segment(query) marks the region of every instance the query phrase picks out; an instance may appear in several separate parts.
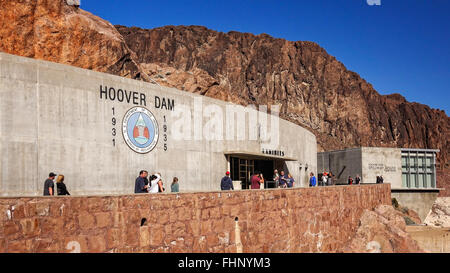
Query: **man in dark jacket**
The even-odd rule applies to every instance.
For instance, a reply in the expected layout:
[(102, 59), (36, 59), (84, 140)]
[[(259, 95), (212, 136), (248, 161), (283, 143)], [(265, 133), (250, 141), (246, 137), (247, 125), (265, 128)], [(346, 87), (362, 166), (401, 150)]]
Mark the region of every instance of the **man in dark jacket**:
[(222, 178), (221, 183), (221, 190), (234, 190), (233, 184), (231, 179), (230, 177), (230, 173), (231, 172), (227, 171), (225, 176)]
[(53, 196), (55, 195), (54, 188), (54, 184), (53, 180), (54, 180), (56, 176), (57, 175), (52, 172), (49, 174), (49, 178), (44, 182), (44, 188), (43, 195), (46, 196)]
[(148, 177), (148, 172), (144, 170), (141, 170), (139, 174), (139, 177), (136, 178), (135, 185), (135, 193), (146, 193), (148, 192), (147, 188), (150, 186), (148, 186), (148, 182), (147, 175)]

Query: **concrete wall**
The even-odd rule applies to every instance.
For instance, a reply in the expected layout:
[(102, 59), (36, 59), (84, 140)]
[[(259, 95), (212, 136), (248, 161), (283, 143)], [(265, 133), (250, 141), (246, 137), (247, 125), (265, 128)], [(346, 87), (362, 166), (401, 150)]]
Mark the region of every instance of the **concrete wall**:
[(413, 239), (417, 241), (418, 245), (427, 252), (432, 253), (450, 253), (450, 228), (438, 228), (426, 226), (406, 226), (406, 230)]
[[(391, 204), (390, 184), (382, 185), (338, 186), (332, 187), (212, 192), (168, 194), (74, 197), (42, 197), (0, 198), (0, 252), (187, 252), (339, 252), (356, 231), (362, 212), (366, 209), (370, 210), (381, 204)], [(144, 226), (140, 226), (143, 218), (147, 219)]]
[(421, 220), (424, 221), (432, 207), (432, 206), (436, 199), (439, 194), (439, 190), (426, 191), (428, 190), (394, 190), (393, 188), (392, 194), (392, 198), (396, 198), (400, 205), (406, 207), (415, 211), (418, 213)]
[[(193, 131), (190, 140), (180, 140), (174, 137), (173, 128), (177, 125), (195, 126), (195, 122), (186, 122), (175, 110), (185, 107), (191, 111), (191, 118), (195, 118), (194, 104), (201, 99), (203, 107), (213, 106), (224, 112), (229, 103), (194, 94), (143, 82), (74, 67), (0, 53), (0, 196), (42, 195), (44, 181), (50, 171), (65, 175), (67, 187), (71, 194), (121, 194), (133, 192), (135, 179), (141, 169), (161, 173), (167, 190), (173, 176), (179, 177), (181, 191), (219, 190), (220, 180), (228, 166), (225, 151), (261, 152), (262, 148), (285, 151), (285, 156), (294, 158), (299, 161), (288, 162), (287, 166), (300, 186), (307, 186), (307, 175), (301, 166), (308, 165), (308, 171), (316, 171), (316, 139), (312, 133), (290, 122), (279, 119), (279, 128), (283, 130), (277, 145), (273, 145), (260, 140), (248, 140), (250, 132), (258, 131), (257, 122), (250, 122), (248, 115), (245, 121), (245, 140), (209, 140), (200, 131), (200, 137)], [(155, 149), (146, 154), (139, 154), (131, 150), (125, 142), (121, 131), (122, 121), (126, 112), (141, 103), (140, 97), (145, 95), (145, 107), (152, 112), (158, 123), (160, 137)], [(137, 100), (128, 102), (108, 99), (100, 96), (101, 86), (137, 92)], [(156, 99), (174, 101), (174, 111), (156, 106)], [(207, 127), (210, 117), (199, 121), (203, 128)], [(268, 130), (272, 126), (268, 116)], [(237, 106), (240, 111), (244, 111), (245, 107)], [(168, 132), (162, 132), (165, 124)], [(167, 140), (162, 136), (167, 133)], [(222, 135), (226, 139), (225, 130)], [(112, 121), (114, 117), (116, 126)]]
[[(335, 183), (340, 184), (347, 184), (348, 178), (350, 175), (353, 179), (358, 173), (362, 179), (362, 172), (361, 161), (362, 163), (361, 154), (361, 148), (356, 148), (354, 149), (349, 149), (340, 151), (336, 151), (324, 152), (318, 153), (318, 171), (323, 173), (324, 171), (328, 172), (331, 171), (335, 176)], [(363, 179), (361, 182), (364, 183)]]
[(385, 183), (390, 183), (392, 188), (395, 189), (402, 188), (402, 184), (401, 153), (401, 149), (397, 148), (390, 148), (362, 147), (362, 181), (368, 183), (376, 183), (376, 175), (382, 175)]
[(401, 149), (392, 148), (362, 147), (343, 150), (318, 153), (318, 171), (332, 171), (336, 176), (338, 183), (347, 183), (348, 178), (350, 175), (353, 179), (358, 173), (361, 178), (361, 183), (376, 183), (376, 176), (382, 175), (385, 183), (391, 183), (392, 188), (402, 188), (401, 167)]

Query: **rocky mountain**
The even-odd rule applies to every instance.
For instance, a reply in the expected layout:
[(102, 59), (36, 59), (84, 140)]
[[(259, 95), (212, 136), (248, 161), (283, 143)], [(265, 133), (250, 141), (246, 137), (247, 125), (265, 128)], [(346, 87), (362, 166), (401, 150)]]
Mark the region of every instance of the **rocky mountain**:
[(328, 150), (359, 146), (373, 146), (435, 148), (440, 149), (438, 168), (448, 173), (450, 144), (450, 118), (443, 112), (421, 104), (408, 102), (399, 94), (382, 96), (371, 85), (354, 72), (347, 70), (345, 66), (315, 43), (303, 41), (294, 42), (275, 38), (265, 34), (257, 35), (235, 32), (222, 33), (199, 26), (169, 26), (153, 29), (143, 29), (132, 27), (116, 26), (75, 6), (67, 5), (65, 0), (52, 1), (40, 0), (0, 0), (0, 51), (18, 55), (47, 60), (146, 81), (154, 81), (167, 86), (241, 104), (281, 104), (281, 116), (310, 130), (317, 136), (319, 150)]
[(0, 0), (0, 51), (13, 54), (61, 63), (137, 79), (145, 79), (140, 70), (139, 64), (134, 61), (138, 57), (128, 47), (120, 33), (109, 22), (80, 9), (76, 6), (67, 5), (64, 0), (49, 1), (39, 0)]
[(148, 75), (160, 83), (184, 90), (222, 99), (228, 99), (241, 104), (281, 104), (281, 117), (307, 128), (316, 134), (320, 151), (358, 146), (371, 146), (436, 148), (442, 151), (439, 155), (441, 167), (449, 167), (448, 156), (450, 148), (450, 120), (444, 111), (437, 110), (421, 104), (408, 102), (399, 94), (382, 96), (368, 83), (354, 72), (347, 70), (345, 66), (315, 43), (299, 41), (293, 42), (274, 38), (266, 34), (258, 35), (235, 32), (222, 33), (198, 26), (168, 26), (149, 30), (132, 27), (116, 26), (131, 50), (137, 54), (137, 61)]

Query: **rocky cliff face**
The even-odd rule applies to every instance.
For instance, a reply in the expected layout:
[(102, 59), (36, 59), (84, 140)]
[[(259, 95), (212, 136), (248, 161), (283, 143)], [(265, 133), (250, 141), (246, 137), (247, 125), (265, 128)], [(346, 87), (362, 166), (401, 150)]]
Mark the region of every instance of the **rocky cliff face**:
[(74, 6), (67, 5), (63, 0), (52, 1), (48, 0), (0, 0), (0, 51), (17, 55), (72, 65), (80, 67), (137, 79), (145, 78), (139, 66), (134, 60), (136, 56), (128, 47), (123, 38), (112, 24)]
[(235, 32), (223, 33), (214, 31), (198, 26), (170, 26), (148, 30), (132, 27), (116, 26), (130, 48), (138, 57), (137, 62), (143, 65), (148, 75), (160, 83), (184, 90), (222, 99), (227, 98), (242, 104), (282, 104), (281, 117), (305, 127), (316, 133), (320, 150), (338, 149), (355, 146), (415, 147), (440, 149), (440, 167), (448, 166), (448, 160), (450, 129), (450, 119), (443, 111), (432, 109), (425, 105), (407, 102), (404, 97), (398, 94), (383, 96), (376, 92), (370, 84), (351, 71), (315, 43), (298, 41), (294, 42), (273, 38), (267, 35), (256, 35)]
[(356, 233), (346, 246), (343, 248), (343, 252), (352, 253), (423, 253), (424, 251), (410, 235), (406, 232), (406, 224), (404, 219), (402, 213), (396, 210), (392, 206), (382, 205), (378, 205), (373, 211), (367, 210), (364, 211), (359, 221), (359, 226)]
[(149, 81), (208, 96), (241, 104), (281, 104), (281, 116), (314, 132), (317, 137), (319, 150), (329, 150), (357, 146), (417, 147), (440, 149), (438, 169), (449, 168), (450, 134), (450, 119), (443, 111), (432, 109), (425, 105), (407, 102), (400, 94), (382, 96), (375, 91), (372, 86), (330, 55), (318, 45), (312, 42), (293, 42), (268, 36), (234, 32), (223, 33), (196, 26), (170, 26), (148, 30), (132, 27), (116, 26), (76, 7), (66, 5), (66, 1), (0, 0), (0, 50), (8, 53), (68, 64), (127, 77)]

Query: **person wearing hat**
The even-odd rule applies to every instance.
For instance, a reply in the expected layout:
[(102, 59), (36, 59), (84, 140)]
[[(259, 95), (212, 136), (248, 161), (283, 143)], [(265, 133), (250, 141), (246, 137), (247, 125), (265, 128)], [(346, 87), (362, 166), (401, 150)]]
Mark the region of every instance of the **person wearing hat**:
[(53, 196), (54, 194), (54, 184), (53, 180), (55, 179), (56, 175), (52, 171), (49, 175), (48, 179), (45, 180), (44, 185), (44, 190), (43, 195), (46, 196)]
[(231, 172), (227, 171), (225, 176), (222, 178), (221, 183), (221, 190), (234, 190), (233, 184), (231, 179), (230, 177), (230, 173)]

